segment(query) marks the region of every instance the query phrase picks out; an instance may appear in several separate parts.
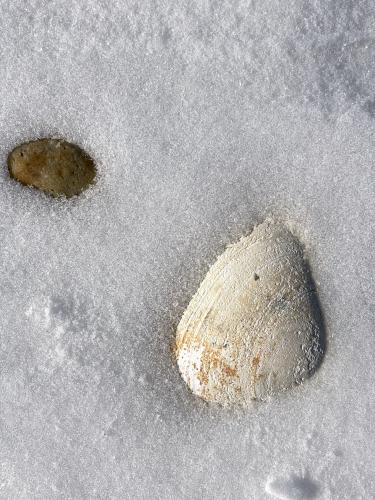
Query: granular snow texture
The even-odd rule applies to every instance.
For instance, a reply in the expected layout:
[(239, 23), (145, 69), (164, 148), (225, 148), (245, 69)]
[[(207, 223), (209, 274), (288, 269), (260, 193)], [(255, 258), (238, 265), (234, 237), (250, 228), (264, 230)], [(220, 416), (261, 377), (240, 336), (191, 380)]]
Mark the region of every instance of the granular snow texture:
[[(370, 499), (375, 497), (373, 463), (375, 454), (374, 273), (375, 247), (375, 3), (371, 0), (184, 0), (177, 2), (162, 0), (0, 0), (0, 160), (0, 385), (0, 497), (6, 499), (191, 499), (195, 500), (324, 499)], [(266, 403), (256, 403), (246, 411), (224, 410), (192, 396), (179, 374), (170, 351), (178, 320), (207, 271), (225, 247), (271, 215), (294, 224), (306, 251), (317, 287), (326, 328), (327, 353), (320, 369), (304, 386)], [(17, 144), (43, 136), (64, 138), (83, 147), (97, 162), (99, 183), (78, 197), (62, 202), (8, 178), (6, 156)]]

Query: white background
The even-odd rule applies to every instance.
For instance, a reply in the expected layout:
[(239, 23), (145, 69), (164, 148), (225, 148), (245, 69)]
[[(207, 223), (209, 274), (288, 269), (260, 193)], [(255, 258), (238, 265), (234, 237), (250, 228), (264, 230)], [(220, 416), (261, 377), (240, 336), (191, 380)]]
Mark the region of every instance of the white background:
[[(273, 499), (374, 499), (374, 436), (374, 333), (375, 85), (375, 6), (372, 0), (224, 0), (220, 1), (0, 0), (0, 277), (0, 497), (6, 499)], [(256, 403), (246, 411), (224, 410), (201, 402), (188, 391), (173, 362), (170, 347), (179, 318), (210, 266), (228, 243), (235, 241), (270, 214), (295, 225), (307, 251), (325, 319), (328, 349), (320, 371), (305, 385), (268, 403)], [(96, 186), (77, 199), (57, 201), (8, 179), (6, 155), (17, 143), (51, 134), (80, 144), (96, 159), (100, 176)]]

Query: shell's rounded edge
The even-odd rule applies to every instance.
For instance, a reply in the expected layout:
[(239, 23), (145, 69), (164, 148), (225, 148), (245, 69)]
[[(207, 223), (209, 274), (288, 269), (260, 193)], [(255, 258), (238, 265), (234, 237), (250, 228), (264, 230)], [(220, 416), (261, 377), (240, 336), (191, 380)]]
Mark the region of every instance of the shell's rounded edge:
[(252, 233), (229, 246), (211, 267), (185, 311), (177, 328), (175, 343), (175, 355), (181, 376), (194, 394), (209, 402), (219, 403), (224, 406), (248, 406), (254, 399), (266, 400), (301, 383), (313, 374), (321, 362), (324, 352), (323, 341), (324, 327), (320, 308), (302, 246), (296, 236), (283, 223), (270, 218), (263, 223), (255, 227)]
[(95, 161), (83, 148), (62, 138), (50, 138), (46, 137), (29, 141), (19, 144), (9, 152), (7, 159), (7, 166), (10, 177), (23, 185), (36, 188), (54, 197), (63, 197), (70, 198), (78, 195), (96, 183), (97, 169)]

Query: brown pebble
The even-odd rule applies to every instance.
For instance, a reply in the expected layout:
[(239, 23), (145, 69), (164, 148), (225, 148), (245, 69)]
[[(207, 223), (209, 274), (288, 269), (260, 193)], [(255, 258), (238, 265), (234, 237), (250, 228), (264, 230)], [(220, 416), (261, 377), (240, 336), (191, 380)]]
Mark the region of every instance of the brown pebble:
[(44, 138), (22, 144), (13, 149), (8, 157), (8, 167), (11, 177), (25, 185), (35, 187), (54, 196), (62, 196), (71, 197), (79, 194), (93, 183), (96, 175), (96, 168), (93, 160), (86, 152), (76, 145), (60, 139), (54, 139)]

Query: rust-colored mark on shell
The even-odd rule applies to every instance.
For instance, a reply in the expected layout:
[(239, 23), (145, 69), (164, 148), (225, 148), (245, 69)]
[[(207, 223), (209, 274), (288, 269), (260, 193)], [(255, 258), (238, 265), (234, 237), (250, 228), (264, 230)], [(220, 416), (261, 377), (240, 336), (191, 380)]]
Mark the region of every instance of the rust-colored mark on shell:
[(96, 175), (96, 168), (93, 159), (83, 150), (78, 146), (64, 140), (44, 138), (22, 144), (13, 149), (8, 157), (8, 167), (10, 176), (25, 185), (35, 187), (53, 196), (62, 196), (71, 197), (79, 194), (93, 183)]
[(208, 375), (211, 370), (218, 370), (218, 371), (223, 379), (237, 377), (237, 369), (230, 367), (228, 363), (223, 359), (221, 352), (217, 349), (212, 348), (206, 341), (205, 346), (201, 358), (201, 366), (200, 370), (202, 381), (207, 384), (208, 380)]
[[(197, 350), (198, 356), (196, 361), (192, 361), (188, 378), (192, 384), (194, 379), (200, 388), (200, 395), (203, 399), (210, 400), (212, 396), (209, 391), (210, 385), (210, 377), (215, 377), (217, 386), (225, 390), (232, 385), (235, 380), (238, 380), (239, 376), (236, 367), (231, 366), (228, 360), (223, 357), (223, 351), (212, 346), (211, 342), (202, 342)], [(176, 339), (175, 350), (175, 355), (177, 359), (183, 359), (183, 351), (187, 349), (193, 351), (198, 346), (194, 346), (195, 340), (193, 335), (189, 332), (185, 332), (183, 339)]]
[(260, 359), (260, 355), (258, 354), (252, 359), (251, 364), (252, 370), (252, 374), (251, 372), (254, 387), (256, 386), (256, 382), (263, 378), (264, 376), (263, 374), (259, 373), (258, 373), (261, 360)]

